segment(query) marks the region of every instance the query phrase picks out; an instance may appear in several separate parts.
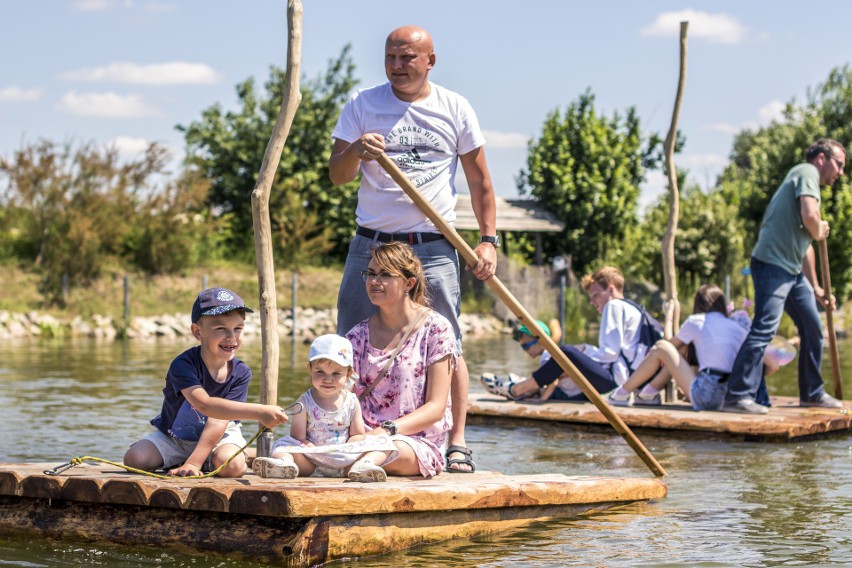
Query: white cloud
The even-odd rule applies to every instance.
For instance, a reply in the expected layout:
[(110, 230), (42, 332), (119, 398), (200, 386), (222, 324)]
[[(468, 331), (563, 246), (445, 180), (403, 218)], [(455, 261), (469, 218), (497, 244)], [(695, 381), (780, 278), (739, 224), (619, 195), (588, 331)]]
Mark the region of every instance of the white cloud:
[(116, 62), (103, 67), (89, 68), (62, 73), (61, 78), (68, 80), (93, 82), (108, 81), (123, 83), (154, 85), (199, 84), (210, 84), (219, 82), (222, 78), (213, 68), (206, 64), (180, 61), (174, 61), (157, 64), (143, 65), (129, 62)]
[(657, 170), (647, 172), (646, 179), (640, 188), (640, 194), (638, 202), (640, 211), (644, 212), (658, 201), (659, 197), (667, 191), (667, 178), (664, 172)]
[(170, 3), (153, 1), (154, 2), (149, 2), (144, 5), (143, 8), (146, 12), (153, 14), (157, 14), (174, 12), (178, 10), (178, 5)]
[[(120, 2), (116, 0), (77, 0), (72, 3), (72, 10), (83, 12), (101, 12), (111, 10), (120, 5), (127, 9), (134, 9), (134, 0), (124, 0)], [(141, 9), (146, 12), (153, 14), (157, 14), (177, 11), (179, 7), (177, 4), (173, 3), (156, 0), (152, 0), (141, 5)]]
[[(749, 127), (745, 125), (739, 125), (723, 122), (718, 123), (713, 123), (705, 126), (704, 130), (714, 131), (729, 135), (734, 135), (739, 133), (744, 129)], [(751, 124), (750, 122), (745, 124)]]
[(730, 135), (734, 135), (738, 134), (744, 130), (757, 130), (763, 126), (767, 126), (773, 122), (785, 122), (784, 110), (786, 109), (786, 104), (778, 100), (773, 100), (757, 109), (757, 119), (748, 121), (741, 124), (735, 124), (722, 122), (710, 124), (704, 127), (705, 130), (715, 131)]
[(25, 102), (37, 100), (41, 97), (41, 92), (37, 89), (23, 89), (17, 86), (11, 86), (13, 87), (0, 88), (0, 102)]
[(531, 137), (525, 134), (512, 132), (502, 132), (487, 130), (483, 130), (483, 134), (487, 141), (488, 148), (498, 148), (502, 149), (521, 148), (527, 149), (527, 144)]
[(76, 11), (93, 12), (98, 12), (112, 9), (116, 3), (112, 0), (78, 0), (72, 4), (72, 9)]
[(784, 111), (787, 105), (783, 102), (778, 100), (773, 100), (758, 109), (758, 119), (760, 123), (765, 125), (774, 122), (784, 122)]
[(81, 94), (71, 91), (63, 96), (59, 105), (59, 109), (73, 115), (79, 116), (101, 118), (134, 118), (157, 117), (162, 114), (157, 108), (150, 105), (141, 97), (137, 95), (120, 95), (110, 92)]
[(688, 178), (689, 182), (696, 183), (704, 190), (708, 190), (715, 186), (716, 180), (727, 165), (729, 161), (727, 157), (717, 154), (686, 154), (682, 156), (675, 156), (675, 162), (678, 167), (689, 169)]
[[(722, 173), (729, 160), (724, 156), (716, 154), (686, 154), (674, 156), (675, 165), (679, 168), (688, 169), (687, 182), (691, 184), (697, 184), (706, 191), (715, 186), (717, 177)], [(643, 212), (658, 202), (659, 198), (668, 192), (668, 179), (662, 166), (661, 169), (647, 172), (645, 183), (640, 187), (639, 208)]]
[(680, 156), (674, 156), (678, 166), (686, 167), (691, 169), (695, 168), (716, 169), (724, 167), (728, 161), (726, 157), (718, 154), (687, 154)]
[(733, 17), (723, 13), (712, 14), (707, 12), (688, 9), (679, 11), (666, 12), (658, 15), (655, 21), (641, 30), (640, 33), (645, 36), (679, 36), (681, 21), (689, 21), (688, 36), (692, 38), (703, 38), (714, 43), (734, 44), (743, 41), (749, 30)]
[(124, 136), (120, 136), (111, 140), (107, 145), (114, 147), (123, 158), (135, 158), (147, 150), (151, 142), (147, 139)]

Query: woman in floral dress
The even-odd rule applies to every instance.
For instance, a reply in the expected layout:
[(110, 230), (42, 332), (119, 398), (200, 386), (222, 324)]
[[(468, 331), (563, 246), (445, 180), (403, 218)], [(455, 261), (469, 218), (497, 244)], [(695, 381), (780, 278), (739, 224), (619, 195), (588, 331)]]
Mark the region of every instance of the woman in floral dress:
[[(457, 355), (455, 339), (451, 325), (444, 317), (429, 309), (423, 267), (411, 247), (398, 241), (374, 247), (368, 269), (362, 273), (370, 300), (378, 309), (377, 313), (356, 325), (346, 336), (352, 343), (355, 355), (354, 366), (359, 377), (355, 385), (355, 392), (361, 399), (362, 412), (368, 435), (390, 436), (398, 450), (398, 456), (391, 461), (384, 452), (372, 452), (363, 456), (389, 475), (432, 477), (445, 469), (444, 454), (452, 421), (450, 409), (450, 382)], [(381, 474), (370, 468), (359, 468), (349, 472), (349, 478), (356, 481), (383, 481)], [(387, 372), (382, 374), (389, 361)]]

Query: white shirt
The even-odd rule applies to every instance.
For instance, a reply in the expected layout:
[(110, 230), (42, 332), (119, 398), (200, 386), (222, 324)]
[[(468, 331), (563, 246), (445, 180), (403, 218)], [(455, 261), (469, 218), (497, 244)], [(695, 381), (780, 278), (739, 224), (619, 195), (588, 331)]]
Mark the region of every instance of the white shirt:
[(630, 375), (625, 358), (630, 362), (634, 371), (644, 358), (648, 347), (639, 344), (639, 336), (638, 331), (641, 320), (641, 312), (627, 302), (612, 298), (604, 307), (601, 316), (598, 346), (585, 345), (584, 353), (594, 360), (609, 367), (613, 378), (618, 385), (622, 385)]
[[(485, 140), (472, 107), (466, 99), (454, 92), (430, 82), (430, 93), (425, 99), (414, 102), (403, 101), (396, 97), (389, 83), (355, 92), (346, 104), (332, 134), (333, 138), (351, 143), (367, 133), (378, 133), (384, 136), (385, 151), (445, 220), (452, 224), (455, 220), (456, 192), (454, 182), (459, 157), (484, 145)], [(362, 180), (359, 188), (356, 221), (358, 225), (383, 232), (439, 232), (436, 228), (376, 161), (361, 162)]]
[(718, 312), (692, 314), (688, 317), (675, 337), (684, 343), (694, 343), (699, 369), (709, 368), (728, 373), (730, 372), (739, 350), (749, 332), (742, 325)]

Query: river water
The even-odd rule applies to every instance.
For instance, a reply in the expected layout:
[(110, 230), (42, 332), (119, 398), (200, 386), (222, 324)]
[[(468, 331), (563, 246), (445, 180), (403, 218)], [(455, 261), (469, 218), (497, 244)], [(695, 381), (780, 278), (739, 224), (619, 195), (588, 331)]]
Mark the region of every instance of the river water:
[[(706, 435), (639, 432), (640, 439), (668, 471), (668, 498), (585, 517), (560, 519), (493, 536), (439, 544), (354, 562), (363, 567), (436, 566), (705, 566), (843, 566), (852, 564), (852, 437), (845, 435), (794, 444), (741, 442)], [(98, 342), (89, 340), (18, 340), (0, 344), (0, 414), (5, 418), (0, 434), (0, 462), (64, 462), (74, 456), (91, 455), (119, 461), (128, 444), (147, 432), (147, 421), (159, 410), (164, 373), (172, 357), (192, 344), (173, 341)], [(536, 473), (646, 477), (652, 475), (618, 434), (606, 427), (584, 428), (561, 424), (515, 425), (470, 425), (467, 436), (479, 468), (511, 474)], [(0, 567), (97, 566), (111, 568), (170, 567), (261, 567), (212, 555), (190, 556), (148, 548), (0, 538)], [(466, 354), (473, 378), (472, 390), (481, 390), (477, 378), (482, 371), (528, 373), (535, 365), (508, 337), (466, 340)], [(292, 401), (310, 385), (303, 369), (308, 346), (282, 344), (279, 402)], [(797, 395), (794, 369), (787, 368), (771, 379), (771, 394)], [(260, 342), (245, 343), (239, 355), (256, 370), (260, 369)], [(852, 374), (852, 358), (846, 357), (844, 375)], [(259, 384), (252, 385), (250, 400), (257, 400)], [(252, 436), (256, 425), (247, 423), (243, 432)], [(841, 345), (841, 353), (850, 352), (852, 344)]]

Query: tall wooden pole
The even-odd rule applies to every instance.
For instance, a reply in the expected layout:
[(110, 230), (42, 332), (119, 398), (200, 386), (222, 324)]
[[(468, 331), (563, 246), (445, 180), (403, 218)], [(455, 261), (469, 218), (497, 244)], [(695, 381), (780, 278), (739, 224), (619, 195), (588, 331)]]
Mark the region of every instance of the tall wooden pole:
[(842, 389), (842, 385), (839, 354), (837, 343), (836, 333), (833, 321), (833, 307), (831, 301), (832, 296), (829, 263), (828, 256), (827, 243), (824, 238), (818, 242), (823, 286), (826, 303), (825, 307), (832, 367), (832, 372), (835, 396), (839, 400), (843, 400)]
[[(289, 30), (287, 54), (286, 81), (282, 103), (276, 123), (266, 149), (256, 185), (251, 195), (253, 225), (258, 276), (262, 345), (262, 361), (260, 403), (274, 405), (277, 401), (277, 392), (279, 361), (279, 341), (271, 224), (269, 210), (269, 199), (274, 178), (279, 165), (282, 151), (290, 130), (297, 109), (301, 101), (301, 94), (299, 86), (302, 33), (302, 0), (289, 0), (287, 17)], [(273, 439), (273, 432), (266, 432), (257, 439), (257, 454), (264, 457), (269, 455)]]
[[(538, 339), (545, 348), (581, 389), (587, 397), (604, 415), (617, 432), (619, 432), (654, 474), (660, 478), (668, 474), (627, 426), (579, 371), (551, 337), (543, 332), (532, 315), (526, 310), (496, 276), (491, 276), (486, 283), (531, 333), (534, 338)], [(464, 259), (472, 265), (476, 265), (479, 260), (476, 254), (454, 229), (420, 193), (412, 183), (386, 154), (382, 154), (377, 160), (380, 165), (399, 185), (418, 207), (461, 254)]]
[(687, 61), (687, 36), (688, 22), (680, 22), (680, 58), (679, 79), (671, 123), (664, 145), (665, 153), (665, 167), (668, 180), (670, 201), (669, 214), (665, 233), (662, 240), (662, 259), (666, 298), (664, 309), (665, 315), (665, 338), (671, 338), (676, 334), (679, 328), (680, 312), (680, 304), (678, 298), (674, 245), (679, 217), (679, 193), (676, 168), (673, 159), (674, 151), (677, 139), (677, 126), (682, 103), (686, 77)]

